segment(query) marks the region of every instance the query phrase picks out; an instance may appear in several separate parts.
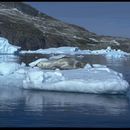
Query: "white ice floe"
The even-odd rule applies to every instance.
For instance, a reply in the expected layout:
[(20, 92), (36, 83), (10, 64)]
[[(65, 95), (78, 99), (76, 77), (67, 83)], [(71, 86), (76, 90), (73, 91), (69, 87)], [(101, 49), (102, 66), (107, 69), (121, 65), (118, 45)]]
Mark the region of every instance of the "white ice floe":
[(110, 51), (109, 53), (106, 53), (106, 57), (107, 57), (110, 58), (108, 57), (120, 58), (128, 55), (129, 54), (120, 50), (115, 51), (117, 50), (112, 50), (114, 51)]
[(8, 42), (8, 40), (2, 37), (0, 37), (0, 53), (5, 54), (12, 54), (16, 52), (17, 51), (19, 51), (17, 50), (21, 48), (20, 47), (12, 45)]
[[(23, 81), (25, 78), (26, 73), (31, 69), (33, 71), (33, 70), (37, 70), (38, 72), (39, 68), (35, 67), (33, 69), (30, 67), (24, 66), (24, 64), (22, 64), (20, 65), (19, 63), (19, 69), (15, 69), (15, 68), (14, 66), (16, 65), (12, 66), (11, 68), (10, 63), (9, 61), (8, 63), (4, 63), (7, 65), (3, 66), (4, 67), (0, 70), (2, 71), (0, 75), (0, 89), (1, 87), (8, 88), (22, 88), (23, 82)], [(6, 67), (7, 67), (10, 66), (9, 70), (7, 72)]]
[(53, 71), (45, 71), (39, 70), (38, 72), (33, 70), (34, 71), (29, 71), (26, 73), (26, 77), (24, 81), (23, 79), (23, 88), (28, 89), (38, 89), (42, 90), (61, 91), (74, 92), (93, 93), (100, 93), (117, 94), (121, 94), (126, 93), (129, 86), (129, 84), (124, 80), (123, 75), (106, 67), (98, 65), (95, 66), (95, 67), (87, 69), (79, 69), (71, 70)]
[(55, 59), (59, 59), (65, 57), (67, 55), (59, 55), (55, 56), (52, 56), (49, 58), (50, 60)]
[(98, 69), (98, 68), (102, 69), (105, 68), (106, 70), (107, 66), (98, 64), (89, 65), (91, 64), (86, 64), (84, 67), (84, 69), (90, 69), (94, 68)]
[(86, 64), (84, 67), (84, 69), (89, 69), (93, 67), (90, 65), (90, 64)]
[(111, 47), (107, 47), (107, 49), (96, 50), (90, 51), (92, 50), (81, 50), (77, 47), (60, 47), (58, 48), (53, 48), (45, 49), (41, 49), (34, 51), (22, 51), (19, 53), (34, 53), (49, 54), (59, 54), (66, 55), (64, 54), (74, 55), (78, 54), (79, 56), (79, 54), (86, 55), (105, 55), (107, 57), (119, 58), (122, 57), (129, 55), (130, 54), (120, 50), (111, 49)]
[(73, 92), (92, 93), (96, 93), (100, 94), (104, 93), (111, 94), (122, 94), (126, 93), (129, 87), (128, 83), (124, 78), (122, 74), (110, 69), (106, 66), (97, 64), (94, 64), (93, 67), (89, 66), (84, 66), (86, 67), (81, 69), (65, 70), (43, 70), (37, 67), (31, 68), (33, 67), (26, 67), (25, 64), (20, 64), (8, 62), (7, 63), (3, 62), (1, 63), (0, 64), (0, 87), (4, 86), (5, 87), (19, 87), (27, 89), (35, 89), (44, 90), (68, 92)]
[(1, 62), (0, 65), (0, 75), (8, 75), (14, 72), (20, 68), (20, 65), (18, 63), (10, 62), (6, 63), (8, 62)]
[(22, 51), (19, 53), (35, 53), (48, 54), (67, 54), (76, 52), (80, 49), (77, 47), (59, 47), (57, 48), (42, 49), (39, 49), (35, 51), (30, 51), (32, 50), (26, 51)]
[(101, 54), (106, 56), (107, 57), (119, 58), (124, 57), (129, 55), (130, 54), (120, 50), (111, 49), (111, 47), (107, 47), (107, 49), (95, 50), (90, 53), (97, 55)]
[(36, 85), (40, 83), (50, 83), (50, 84), (64, 80), (64, 78), (61, 73), (56, 71), (54, 72), (44, 72), (40, 70), (39, 71), (37, 70), (32, 70), (28, 71), (26, 75), (26, 79), (23, 81), (24, 87), (24, 88), (28, 88), (28, 84), (30, 84), (30, 80), (33, 84), (34, 85)]

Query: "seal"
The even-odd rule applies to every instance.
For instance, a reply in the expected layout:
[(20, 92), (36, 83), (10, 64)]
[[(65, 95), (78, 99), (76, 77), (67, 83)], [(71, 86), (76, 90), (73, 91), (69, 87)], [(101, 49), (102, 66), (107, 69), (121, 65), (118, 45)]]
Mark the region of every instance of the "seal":
[(59, 59), (54, 59), (47, 61), (42, 61), (38, 63), (37, 64), (36, 66), (40, 67), (38, 68), (46, 69), (50, 69), (54, 70), (55, 69), (61, 69), (62, 70), (67, 69), (71, 69), (82, 68), (87, 64), (85, 63), (80, 61), (75, 59), (76, 58), (68, 57), (64, 57)]

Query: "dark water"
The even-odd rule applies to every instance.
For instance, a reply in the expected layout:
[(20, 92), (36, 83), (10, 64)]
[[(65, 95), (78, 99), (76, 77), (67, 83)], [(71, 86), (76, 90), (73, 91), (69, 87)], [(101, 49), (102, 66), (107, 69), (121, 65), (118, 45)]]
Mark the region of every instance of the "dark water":
[[(97, 95), (93, 94), (71, 93), (55, 92), (39, 91), (25, 90), (21, 89), (11, 88), (11, 89), (0, 86), (0, 127), (130, 127), (130, 92), (127, 93), (127, 95)], [(86, 56), (81, 60), (88, 61), (94, 63), (106, 65), (111, 68), (119, 72), (123, 73), (126, 80), (130, 83), (130, 57), (125, 58), (121, 59), (107, 59), (102, 56)], [(28, 62), (32, 61), (32, 57), (37, 59), (40, 56), (26, 56), (22, 57), (12, 56), (6, 56), (0, 55), (0, 61), (15, 61), (21, 63), (21, 61)]]

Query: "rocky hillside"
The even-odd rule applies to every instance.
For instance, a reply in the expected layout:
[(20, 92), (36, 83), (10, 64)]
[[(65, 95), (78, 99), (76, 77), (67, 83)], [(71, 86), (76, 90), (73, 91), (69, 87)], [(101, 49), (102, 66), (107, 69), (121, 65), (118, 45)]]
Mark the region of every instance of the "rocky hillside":
[(57, 47), (64, 46), (77, 46), (81, 48), (79, 49), (96, 49), (107, 48), (105, 47), (110, 46), (113, 48), (118, 48), (128, 52), (130, 52), (130, 39), (126, 38), (118, 37), (104, 36), (100, 36), (85, 29), (79, 26), (70, 24), (56, 19), (45, 14), (40, 12), (31, 6), (24, 3), (18, 2), (0, 2), (0, 36), (8, 39), (10, 43), (17, 45), (22, 47), (22, 49), (29, 50), (35, 50), (41, 48)]

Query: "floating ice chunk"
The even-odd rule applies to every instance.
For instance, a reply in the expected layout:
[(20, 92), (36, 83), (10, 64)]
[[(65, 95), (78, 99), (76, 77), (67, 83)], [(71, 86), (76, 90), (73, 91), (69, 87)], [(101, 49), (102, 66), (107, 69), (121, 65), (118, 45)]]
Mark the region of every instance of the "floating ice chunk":
[(65, 80), (65, 79), (61, 72), (56, 71), (54, 72), (48, 72), (44, 73), (43, 78), (44, 76), (43, 82), (47, 83), (51, 83), (58, 82), (64, 80)]
[(27, 65), (23, 62), (22, 61), (21, 67), (25, 67)]
[(93, 67), (90, 65), (90, 64), (86, 64), (84, 67), (84, 69), (88, 69)]
[(12, 73), (20, 68), (20, 65), (18, 63), (8, 62), (1, 62), (0, 65), (0, 75), (7, 75)]
[(35, 83), (39, 82), (38, 83), (40, 82), (41, 84), (43, 80), (43, 71), (30, 71), (28, 74), (27, 81), (31, 81), (30, 80), (34, 82)]
[(108, 58), (112, 58), (110, 57), (115, 58), (122, 58), (128, 55), (128, 53), (126, 53), (120, 50), (114, 51), (114, 50), (108, 53), (106, 53), (106, 57)]
[(40, 70), (39, 71), (35, 70), (33, 70), (26, 73), (26, 78), (27, 79), (23, 80), (23, 84), (24, 86), (22, 87), (27, 88), (28, 88), (28, 84), (30, 84), (30, 82), (34, 85), (32, 86), (37, 86), (39, 84), (51, 83), (58, 82), (64, 80), (64, 78), (61, 73), (57, 71), (53, 72), (44, 72)]
[(76, 57), (82, 58), (85, 56), (82, 55), (80, 55)]
[[(42, 70), (37, 67), (32, 68), (28, 67), (23, 67), (19, 65), (16, 63), (1, 63), (0, 66), (0, 86), (11, 86), (13, 83), (13, 86), (22, 87), (26, 89), (35, 89), (59, 91), (75, 92), (92, 93), (96, 93), (121, 94), (126, 93), (129, 87), (128, 83), (124, 78), (122, 74), (101, 65), (93, 65), (96, 66), (88, 69), (84, 69), (62, 70), (55, 70), (57, 71), (51, 70)], [(6, 82), (4, 81), (7, 80)]]
[(18, 51), (19, 48), (20, 50), (20, 47), (9, 44), (8, 40), (4, 38), (0, 37), (0, 53), (8, 54), (12, 54)]
[(108, 72), (109, 68), (107, 68), (107, 66), (99, 64), (95, 64), (91, 65), (90, 64), (86, 64), (84, 67), (84, 69), (93, 69), (91, 68), (95, 69), (96, 67), (96, 70), (107, 70)]
[(98, 64), (93, 64), (93, 67), (100, 68), (106, 68), (108, 66), (104, 65)]
[(16, 73), (21, 74), (25, 74), (26, 72), (24, 68), (21, 68), (17, 70)]
[[(32, 72), (32, 69), (26, 72), (26, 75), (25, 75), (26, 77), (25, 77), (25, 80), (23, 80), (24, 88), (27, 88), (27, 86), (25, 85), (28, 84), (31, 81), (33, 84), (42, 83), (42, 80), (43, 80), (43, 71), (35, 70), (34, 68)], [(26, 83), (26, 84), (25, 83)]]
[(19, 53), (35, 53), (48, 54), (68, 54), (73, 53), (78, 51), (80, 49), (77, 47), (59, 47), (57, 48), (42, 49), (39, 49), (35, 51), (22, 51)]
[(111, 70), (109, 68), (103, 67), (104, 68), (97, 67), (96, 70), (103, 70), (108, 72), (111, 73)]
[(109, 51), (111, 51), (112, 50), (110, 46), (108, 46), (106, 50)]
[(35, 61), (30, 63), (29, 66), (33, 67), (37, 65), (39, 62), (43, 61), (47, 61), (49, 60), (45, 58), (41, 58)]
[(67, 55), (56, 55), (58, 56), (53, 56), (49, 58), (50, 60), (53, 59), (59, 59), (65, 57)]
[[(53, 50), (58, 52), (61, 53), (68, 53), (69, 54), (71, 52), (75, 52), (79, 50), (79, 48), (77, 47), (58, 47), (60, 48), (56, 48)], [(55, 53), (56, 52), (54, 52), (54, 53)]]
[(35, 89), (48, 90), (55, 91), (59, 91), (74, 92), (91, 93), (98, 93), (102, 94), (100, 93), (115, 94), (122, 94), (126, 92), (128, 87), (128, 83), (124, 81), (116, 80), (118, 79), (114, 80), (110, 80), (108, 81), (110, 82), (106, 81), (107, 82), (103, 81), (104, 82), (98, 81), (93, 80), (89, 81), (80, 79), (78, 79), (73, 80), (68, 80), (56, 82), (48, 84), (40, 84), (40, 83), (36, 85), (35, 83), (35, 85), (30, 82), (31, 83), (27, 84), (24, 82), (25, 84), (24, 83), (24, 88), (30, 89), (28, 88)]
[(52, 71), (44, 71), (43, 73), (42, 69), (40, 72), (29, 72), (26, 74), (26, 78), (23, 82), (23, 88), (30, 89), (39, 89), (43, 90), (60, 91), (74, 92), (93, 93), (99, 93), (118, 94), (122, 94), (126, 92), (127, 92), (129, 85), (127, 81), (125, 81), (121, 74), (106, 67), (99, 67), (99, 64), (98, 67), (92, 68), (88, 69), (90, 70), (84, 69), (67, 70), (59, 71), (60, 72)]
[(111, 49), (111, 47), (107, 47), (105, 54), (107, 58), (112, 58), (110, 57), (115, 58), (119, 58), (124, 57), (128, 55), (129, 55), (129, 54), (123, 51), (118, 49), (119, 50)]
[(98, 70), (103, 70), (109, 72), (110, 72), (112, 71), (108, 68), (106, 67), (108, 66), (97, 64), (93, 64), (93, 69), (97, 68), (95, 69)]
[(107, 57), (118, 58), (124, 57), (130, 54), (120, 50), (110, 49), (112, 48), (108, 46), (107, 49), (95, 50), (91, 51), (93, 50), (81, 50), (77, 47), (63, 47), (53, 48), (45, 49), (41, 49), (34, 51), (22, 51), (19, 53), (34, 53), (49, 54), (69, 54), (74, 55), (78, 54), (79, 56), (79, 54), (86, 55), (103, 55)]

